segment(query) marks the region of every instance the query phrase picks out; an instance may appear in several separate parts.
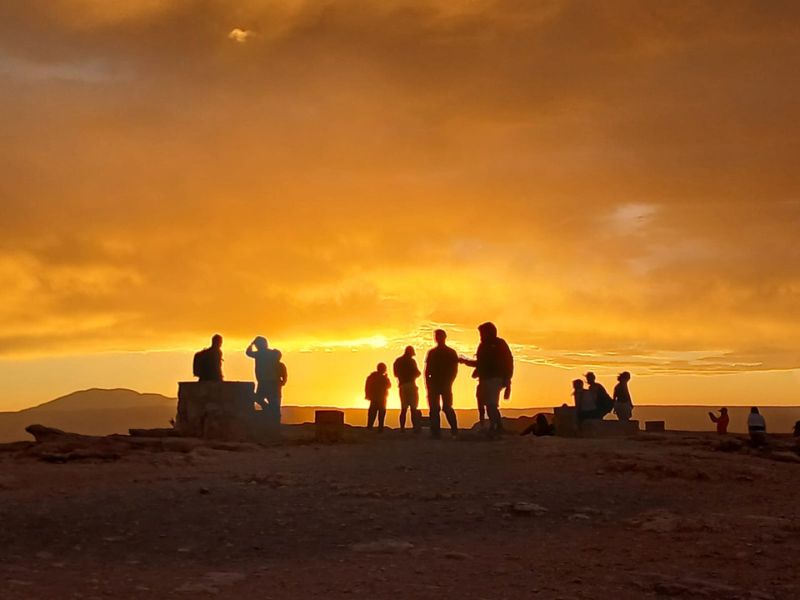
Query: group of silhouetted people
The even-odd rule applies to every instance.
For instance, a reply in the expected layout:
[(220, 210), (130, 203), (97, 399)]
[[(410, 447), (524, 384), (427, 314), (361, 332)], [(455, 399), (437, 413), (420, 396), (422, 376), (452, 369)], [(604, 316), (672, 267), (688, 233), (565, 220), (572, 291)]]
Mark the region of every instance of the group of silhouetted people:
[[(424, 373), (419, 370), (415, 358), (416, 352), (412, 346), (406, 347), (404, 353), (393, 362), (393, 374), (397, 380), (401, 404), (400, 417), (400, 430), (405, 431), (409, 414), (414, 432), (420, 432), (422, 424), (422, 416), (419, 406), (419, 392), (416, 381), (424, 375), (429, 410), (430, 432), (435, 437), (441, 436), (441, 413), (444, 412), (452, 435), (458, 435), (457, 415), (453, 407), (453, 385), (458, 373), (458, 365), (463, 364), (473, 368), (472, 377), (478, 380), (476, 394), (481, 423), (485, 420), (483, 414), (488, 415), (489, 425), (487, 431), (490, 436), (495, 436), (502, 431), (502, 421), (499, 407), (500, 395), (505, 390), (505, 397), (509, 398), (514, 367), (512, 354), (507, 342), (498, 336), (497, 327), (488, 321), (479, 326), (480, 342), (474, 359), (460, 357), (455, 350), (447, 345), (447, 333), (439, 328), (434, 333), (435, 346), (426, 354)], [(365, 385), (365, 397), (369, 402), (367, 427), (373, 429), (377, 418), (378, 430), (383, 432), (388, 394), (391, 384), (386, 363), (379, 363), (374, 371), (367, 378)]]
[(632, 398), (628, 385), (632, 375), (627, 371), (620, 373), (612, 395), (609, 395), (604, 386), (596, 381), (596, 376), (592, 371), (585, 373), (586, 388), (582, 379), (573, 380), (573, 394), (579, 422), (589, 419), (602, 419), (612, 411), (620, 421), (628, 421), (632, 418), (633, 407)]
[[(245, 351), (246, 355), (255, 361), (256, 390), (254, 400), (276, 424), (280, 422), (280, 410), (282, 399), (282, 390), (288, 379), (288, 374), (286, 366), (282, 361), (282, 354), (279, 350), (269, 348), (267, 339), (259, 335), (248, 346)], [(211, 340), (211, 346), (195, 353), (193, 363), (193, 374), (200, 381), (223, 381), (222, 364), (223, 360), (222, 349), (223, 337), (216, 333)]]

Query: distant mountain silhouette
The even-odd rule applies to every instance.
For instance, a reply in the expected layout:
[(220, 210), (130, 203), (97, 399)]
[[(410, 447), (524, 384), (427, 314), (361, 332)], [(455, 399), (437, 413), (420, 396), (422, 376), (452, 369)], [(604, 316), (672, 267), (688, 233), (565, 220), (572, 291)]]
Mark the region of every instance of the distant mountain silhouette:
[(126, 433), (130, 427), (168, 427), (170, 419), (175, 416), (176, 399), (157, 394), (143, 394), (127, 389), (99, 389), (95, 388), (75, 392), (37, 406), (15, 412), (0, 412), (0, 442), (5, 442), (30, 439), (29, 435), (24, 431), (25, 427), (35, 422), (70, 431), (93, 435), (104, 435), (114, 433)]
[[(16, 412), (0, 412), (0, 442), (31, 439), (24, 430), (29, 424), (38, 423), (74, 432), (93, 435), (105, 435), (115, 433), (127, 433), (129, 428), (146, 428), (169, 427), (169, 420), (175, 417), (177, 399), (153, 393), (141, 393), (127, 389), (99, 389), (95, 388), (72, 393), (43, 404)], [(668, 430), (713, 431), (713, 426), (708, 417), (708, 411), (719, 407), (697, 406), (636, 406), (633, 418), (641, 420), (665, 420)], [(766, 417), (769, 433), (790, 433), (795, 422), (800, 419), (800, 407), (762, 407), (762, 414)], [(316, 406), (283, 406), (282, 421), (288, 424), (313, 422)], [(745, 433), (748, 407), (729, 407), (731, 421), (730, 432)], [(352, 425), (365, 425), (367, 416), (365, 407), (344, 409), (346, 422)], [(477, 411), (473, 409), (456, 409), (461, 428), (470, 428), (477, 420)], [(502, 408), (503, 417), (532, 416), (538, 412), (548, 412), (553, 409), (542, 408), (514, 409)], [(390, 427), (398, 427), (398, 409), (388, 409), (386, 423)]]

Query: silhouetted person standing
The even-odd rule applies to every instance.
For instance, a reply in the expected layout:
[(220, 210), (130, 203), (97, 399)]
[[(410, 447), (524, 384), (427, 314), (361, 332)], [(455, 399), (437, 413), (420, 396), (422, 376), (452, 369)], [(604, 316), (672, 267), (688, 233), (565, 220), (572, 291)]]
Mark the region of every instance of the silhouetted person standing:
[(215, 334), (211, 340), (211, 346), (196, 353), (193, 360), (193, 373), (201, 382), (206, 381), (223, 381), (222, 366), (223, 358), (221, 348), (223, 341), (221, 334)]
[(729, 425), (730, 418), (729, 420), (728, 410), (725, 406), (720, 409), (720, 415), (716, 416), (712, 411), (708, 413), (711, 420), (713, 422), (716, 424), (716, 430), (718, 434), (722, 435), (727, 434), (727, 430)]
[(419, 400), (419, 394), (416, 382), (421, 373), (414, 358), (415, 352), (413, 346), (407, 346), (402, 356), (396, 359), (393, 365), (393, 372), (398, 381), (399, 394), (401, 405), (399, 420), (401, 433), (405, 431), (406, 419), (406, 414), (410, 408), (412, 426), (416, 434), (420, 429), (420, 416), (418, 408)]
[(376, 417), (378, 418), (378, 431), (382, 432), (384, 428), (388, 391), (391, 387), (391, 383), (387, 374), (387, 366), (383, 363), (378, 363), (376, 370), (369, 375), (365, 384), (365, 398), (369, 401), (368, 418), (367, 428), (372, 430)]
[(631, 395), (628, 386), (631, 376), (630, 372), (624, 371), (618, 375), (618, 382), (614, 388), (613, 403), (613, 410), (620, 421), (629, 421), (632, 416), (632, 412), (633, 408)]
[(766, 444), (766, 422), (764, 418), (757, 407), (752, 407), (747, 421), (749, 433), (752, 445), (758, 447)]
[(453, 407), (453, 396), (452, 385), (457, 375), (459, 358), (457, 352), (446, 345), (446, 332), (440, 328), (433, 333), (437, 345), (427, 353), (425, 364), (425, 378), (430, 414), (429, 412), (431, 433), (435, 437), (439, 437), (441, 432), (440, 412), (444, 412), (453, 435), (457, 434), (458, 430), (457, 417)]
[(281, 354), (279, 350), (269, 348), (266, 338), (258, 335), (248, 346), (245, 352), (247, 356), (255, 360), (255, 373), (257, 384), (255, 400), (270, 416), (275, 422), (280, 423), (280, 409), (282, 397), (282, 388), (286, 381), (285, 364), (281, 370)]
[(502, 432), (502, 420), (499, 408), (500, 394), (504, 388), (506, 392), (505, 398), (510, 397), (511, 383), (514, 367), (512, 354), (507, 342), (498, 336), (497, 329), (493, 323), (487, 322), (478, 327), (481, 341), (478, 347), (475, 360), (465, 359), (459, 359), (462, 363), (476, 368), (473, 376), (477, 376), (479, 382), (477, 393), (486, 410), (489, 420), (489, 436), (495, 436)]

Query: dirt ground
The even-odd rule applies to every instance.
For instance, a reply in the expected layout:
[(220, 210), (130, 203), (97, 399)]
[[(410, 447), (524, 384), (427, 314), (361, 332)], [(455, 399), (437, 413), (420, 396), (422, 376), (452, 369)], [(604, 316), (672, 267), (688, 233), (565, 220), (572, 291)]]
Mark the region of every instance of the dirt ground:
[(723, 453), (712, 436), (672, 434), (613, 440), (508, 437), (494, 442), (475, 436), (437, 440), (411, 434), (362, 432), (355, 442), (333, 445), (299, 444), (235, 451), (198, 447), (188, 452), (136, 452), (114, 461), (73, 461), (58, 465), (0, 453), (0, 597), (6, 600), (93, 598), (463, 598), (467, 599), (538, 598), (709, 598), (800, 599), (800, 506), (798, 502), (800, 467), (788, 454), (772, 459), (743, 450)]

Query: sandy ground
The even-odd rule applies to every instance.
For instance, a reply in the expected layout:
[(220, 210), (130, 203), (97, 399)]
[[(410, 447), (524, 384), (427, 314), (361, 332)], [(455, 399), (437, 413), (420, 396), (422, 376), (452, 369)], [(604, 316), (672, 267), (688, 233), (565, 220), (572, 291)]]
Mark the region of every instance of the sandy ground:
[(456, 440), (363, 432), (356, 442), (329, 446), (302, 444), (233, 452), (200, 447), (188, 452), (136, 452), (117, 461), (55, 464), (0, 453), (0, 596), (5, 600), (72, 598), (508, 598), (800, 598), (800, 506), (798, 500), (800, 464), (773, 460), (744, 451), (720, 452), (715, 438), (674, 434), (633, 439), (597, 440), (509, 437), (492, 442), (468, 435)]

